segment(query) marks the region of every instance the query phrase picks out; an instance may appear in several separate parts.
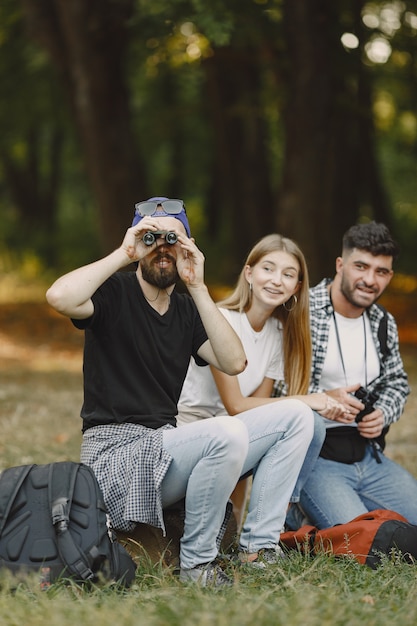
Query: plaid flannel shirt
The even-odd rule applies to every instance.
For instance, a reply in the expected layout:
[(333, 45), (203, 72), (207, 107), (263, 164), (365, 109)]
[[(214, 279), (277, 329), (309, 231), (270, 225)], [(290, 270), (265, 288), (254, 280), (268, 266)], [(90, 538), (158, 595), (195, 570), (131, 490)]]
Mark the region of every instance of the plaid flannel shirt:
[(131, 423), (98, 425), (84, 432), (80, 461), (92, 467), (102, 491), (113, 528), (124, 531), (131, 531), (137, 523), (145, 523), (162, 529), (165, 536), (165, 529), (161, 499), (161, 484), (171, 462), (171, 456), (163, 449), (162, 442), (164, 429), (173, 428), (168, 425), (155, 430)]
[[(404, 369), (402, 360), (399, 350), (398, 332), (396, 323), (392, 315), (387, 312), (387, 339), (388, 355), (384, 358), (378, 337), (379, 326), (384, 314), (383, 310), (377, 305), (373, 304), (367, 310), (373, 337), (380, 361), (380, 375), (368, 384), (368, 391), (377, 393), (378, 399), (375, 403), (375, 407), (381, 409), (384, 415), (384, 425), (387, 426), (399, 419), (404, 409), (407, 397), (410, 392), (407, 375)], [(333, 309), (327, 288), (332, 279), (323, 279), (319, 284), (310, 289), (310, 314), (313, 356), (312, 361), (312, 372), (309, 393), (323, 391), (319, 384), (327, 349), (330, 322), (332, 318)]]

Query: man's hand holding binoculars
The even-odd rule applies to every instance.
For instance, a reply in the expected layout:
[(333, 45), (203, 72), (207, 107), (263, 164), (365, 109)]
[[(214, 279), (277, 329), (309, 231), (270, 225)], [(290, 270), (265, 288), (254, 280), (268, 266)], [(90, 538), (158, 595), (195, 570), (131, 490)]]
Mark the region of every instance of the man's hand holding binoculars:
[(125, 236), (121, 247), (125, 251), (129, 258), (129, 262), (134, 262), (139, 261), (153, 250), (155, 246), (159, 245), (163, 242), (173, 246), (178, 242), (179, 233), (172, 228), (168, 229), (164, 223), (165, 219), (161, 219), (149, 217), (145, 217), (140, 223), (128, 229)]

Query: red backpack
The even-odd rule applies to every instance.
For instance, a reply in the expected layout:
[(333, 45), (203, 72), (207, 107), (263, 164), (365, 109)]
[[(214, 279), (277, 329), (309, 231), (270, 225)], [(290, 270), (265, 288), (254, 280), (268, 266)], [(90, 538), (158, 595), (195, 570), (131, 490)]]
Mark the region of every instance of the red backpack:
[(347, 523), (320, 530), (313, 526), (306, 525), (295, 531), (288, 531), (281, 534), (280, 541), (284, 548), (297, 549), (305, 553), (314, 555), (324, 553), (354, 558), (360, 563), (375, 569), (380, 562), (382, 555), (389, 555), (393, 549), (402, 553), (405, 561), (411, 564), (417, 562), (417, 526), (411, 524), (402, 516), (392, 511), (379, 509), (357, 517)]

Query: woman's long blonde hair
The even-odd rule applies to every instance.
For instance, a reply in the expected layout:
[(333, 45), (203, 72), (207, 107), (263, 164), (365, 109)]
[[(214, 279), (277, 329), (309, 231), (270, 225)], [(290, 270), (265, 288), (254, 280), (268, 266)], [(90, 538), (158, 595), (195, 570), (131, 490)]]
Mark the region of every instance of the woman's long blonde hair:
[(278, 234), (270, 234), (258, 241), (249, 253), (233, 291), (229, 296), (218, 302), (218, 306), (243, 313), (249, 311), (252, 300), (252, 293), (245, 275), (245, 265), (253, 267), (259, 263), (263, 257), (273, 252), (282, 251), (292, 255), (298, 262), (300, 269), (299, 275), (300, 287), (296, 294), (297, 298), (291, 297), (287, 304), (289, 311), (282, 304), (274, 309), (272, 316), (281, 321), (283, 329), (284, 375), (288, 395), (306, 394), (309, 386), (311, 362), (311, 343), (309, 309), (309, 282), (307, 265), (303, 253), (295, 242)]

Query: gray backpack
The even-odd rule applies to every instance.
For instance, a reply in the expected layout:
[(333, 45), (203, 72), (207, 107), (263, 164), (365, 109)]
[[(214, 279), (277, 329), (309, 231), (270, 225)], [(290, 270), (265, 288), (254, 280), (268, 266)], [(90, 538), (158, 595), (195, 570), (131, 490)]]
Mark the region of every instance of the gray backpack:
[(88, 465), (72, 462), (59, 462), (45, 465), (26, 465), (8, 468), (0, 474), (0, 567), (6, 568), (15, 574), (38, 572), (42, 588), (62, 578), (71, 579), (81, 583), (92, 583), (116, 581), (127, 587), (134, 580), (136, 565), (122, 545), (118, 543), (108, 523), (108, 517), (102, 494), (94, 473)]

